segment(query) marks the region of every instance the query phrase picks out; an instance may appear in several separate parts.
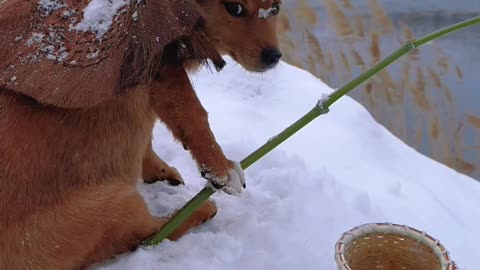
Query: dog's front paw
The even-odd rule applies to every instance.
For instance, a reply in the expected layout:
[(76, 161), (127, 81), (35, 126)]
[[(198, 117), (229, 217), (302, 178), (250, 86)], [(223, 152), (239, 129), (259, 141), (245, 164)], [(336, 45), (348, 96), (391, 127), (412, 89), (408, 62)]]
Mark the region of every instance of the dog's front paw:
[(208, 183), (216, 189), (221, 189), (226, 193), (232, 195), (238, 195), (243, 192), (246, 187), (245, 180), (245, 176), (243, 171), (239, 163), (232, 161), (228, 161), (230, 167), (226, 169), (224, 174), (220, 175), (211, 169), (204, 167), (201, 171), (202, 176), (210, 182)]

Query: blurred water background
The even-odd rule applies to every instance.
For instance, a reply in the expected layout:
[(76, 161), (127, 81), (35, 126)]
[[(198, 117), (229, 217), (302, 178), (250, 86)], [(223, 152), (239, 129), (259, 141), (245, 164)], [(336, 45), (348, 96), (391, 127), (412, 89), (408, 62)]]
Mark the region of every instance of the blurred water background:
[[(461, 172), (480, 179), (480, 58), (480, 24), (443, 38), (428, 45), (391, 67), (368, 84), (352, 92), (351, 96), (363, 104), (378, 121), (398, 137), (419, 151)], [(480, 15), (480, 0), (324, 0), (300, 0), (296, 1), (283, 1), (287, 16), (281, 17), (280, 27), (282, 48), (287, 61), (310, 71), (335, 88), (340, 87), (412, 38), (419, 37), (446, 26)]]

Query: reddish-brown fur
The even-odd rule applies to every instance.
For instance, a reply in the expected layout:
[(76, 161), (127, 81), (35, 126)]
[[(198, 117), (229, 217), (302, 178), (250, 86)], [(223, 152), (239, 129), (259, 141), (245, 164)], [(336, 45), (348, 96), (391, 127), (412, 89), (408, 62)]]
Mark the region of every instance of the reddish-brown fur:
[[(151, 148), (151, 135), (155, 120), (159, 117), (192, 155), (200, 167), (207, 167), (218, 176), (226, 175), (233, 165), (225, 156), (209, 128), (207, 113), (201, 105), (190, 83), (186, 71), (191, 66), (168, 64), (156, 76), (153, 81), (139, 83), (125, 93), (90, 107), (68, 108), (42, 104), (27, 95), (0, 88), (0, 269), (80, 269), (92, 263), (102, 261), (120, 253), (134, 249), (144, 239), (159, 229), (167, 218), (152, 217), (136, 189), (138, 178), (143, 175), (148, 181), (155, 178), (177, 180), (180, 176), (157, 157)], [(276, 46), (276, 38), (273, 32), (276, 19), (260, 20), (254, 15), (260, 4), (259, 0), (241, 0), (253, 15), (247, 18), (232, 20), (224, 10), (221, 0), (198, 0), (207, 23), (205, 32), (220, 52), (230, 54), (246, 68), (252, 70), (262, 70), (259, 59), (262, 47)], [(208, 201), (182, 226), (169, 238), (177, 239), (187, 231), (215, 215), (216, 207)], [(265, 7), (271, 5), (271, 0), (264, 3)]]

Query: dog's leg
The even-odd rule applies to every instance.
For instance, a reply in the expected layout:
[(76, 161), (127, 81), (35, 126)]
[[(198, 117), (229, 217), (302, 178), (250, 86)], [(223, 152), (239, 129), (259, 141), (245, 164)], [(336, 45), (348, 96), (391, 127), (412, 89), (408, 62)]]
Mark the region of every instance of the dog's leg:
[[(214, 202), (210, 200), (206, 200), (199, 209), (175, 230), (168, 238), (169, 240), (176, 241), (186, 233), (192, 229), (197, 227), (202, 224), (211, 219), (215, 216), (217, 212), (217, 208)], [(163, 217), (158, 220), (162, 227), (171, 217)]]
[(204, 177), (211, 182), (214, 187), (221, 188), (226, 192), (230, 194), (240, 194), (245, 186), (244, 174), (238, 163), (233, 162), (227, 159), (211, 131), (209, 126), (207, 113), (201, 104), (191, 84), (187, 72), (182, 68), (169, 67), (162, 75), (163, 78), (152, 82), (151, 86), (152, 102), (155, 110), (160, 118), (172, 132), (176, 139), (182, 143), (185, 149), (190, 151)]
[[(151, 236), (156, 232), (168, 221), (170, 217), (158, 217), (152, 216), (147, 208), (143, 199), (137, 192), (132, 192), (130, 188), (126, 189), (113, 186), (114, 190), (106, 189), (99, 199), (98, 194), (91, 199), (89, 199), (89, 203), (111, 198), (115, 197), (110, 204), (100, 203), (92, 210), (96, 213), (102, 213), (102, 223), (93, 223), (102, 228), (96, 228), (92, 226), (92, 231), (84, 241), (91, 242), (96, 242), (95, 247), (90, 251), (84, 264), (86, 266), (95, 263), (102, 262), (111, 258), (116, 255), (134, 250), (146, 239)], [(210, 200), (203, 203), (201, 207), (195, 212), (167, 238), (173, 241), (177, 240), (187, 232), (213, 218), (217, 212), (216, 205)], [(82, 213), (79, 218), (76, 224), (84, 222), (88, 218), (90, 213)], [(93, 236), (97, 236), (96, 240)]]
[(176, 168), (170, 166), (156, 155), (152, 147), (151, 140), (150, 141), (143, 159), (142, 177), (145, 182), (150, 184), (159, 181), (166, 181), (173, 186), (184, 185), (184, 181)]

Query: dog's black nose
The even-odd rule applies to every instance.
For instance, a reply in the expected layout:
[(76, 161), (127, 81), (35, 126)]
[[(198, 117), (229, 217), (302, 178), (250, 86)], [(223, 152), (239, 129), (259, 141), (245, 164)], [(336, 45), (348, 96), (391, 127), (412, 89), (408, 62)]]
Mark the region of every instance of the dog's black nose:
[(266, 48), (262, 50), (261, 60), (264, 65), (268, 67), (272, 67), (276, 65), (279, 61), (282, 56), (281, 52), (277, 49), (275, 48)]

